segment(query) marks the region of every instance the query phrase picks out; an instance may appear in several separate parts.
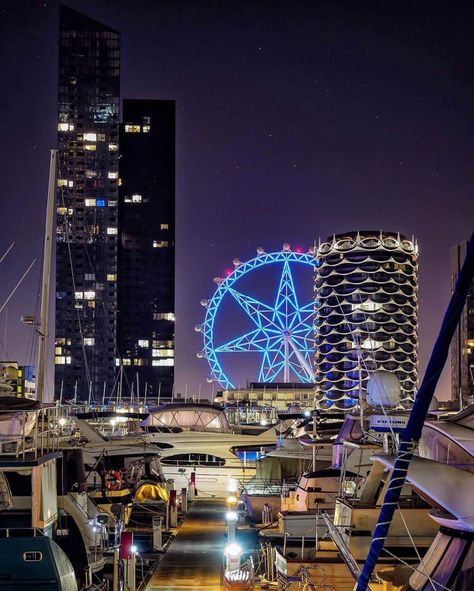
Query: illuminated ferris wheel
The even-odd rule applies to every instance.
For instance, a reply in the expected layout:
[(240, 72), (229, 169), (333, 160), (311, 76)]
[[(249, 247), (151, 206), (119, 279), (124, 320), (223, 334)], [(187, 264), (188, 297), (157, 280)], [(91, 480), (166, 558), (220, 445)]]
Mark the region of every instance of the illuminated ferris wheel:
[[(314, 314), (314, 301), (300, 301), (294, 277), (296, 268), (304, 266), (312, 271), (316, 265), (312, 252), (305, 253), (291, 250), (289, 244), (284, 244), (281, 252), (266, 253), (262, 248), (257, 249), (258, 256), (244, 263), (234, 258), (234, 270), (225, 277), (215, 277), (217, 288), (211, 300), (201, 300), (201, 304), (207, 308), (204, 323), (196, 326), (196, 331), (202, 332), (204, 346), (198, 357), (207, 359), (212, 373), (207, 381), (215, 381), (225, 388), (235, 388), (235, 383), (225, 369), (232, 354), (256, 354), (259, 359), (257, 381), (267, 383), (296, 381), (306, 383), (314, 382), (312, 359), (314, 352), (313, 322)], [(230, 302), (244, 312), (250, 328), (222, 343), (216, 335), (216, 320), (225, 314), (222, 308)], [(277, 268), (279, 278), (271, 295), (265, 298), (257, 298), (247, 293), (240, 287), (249, 274), (256, 275), (271, 266)]]

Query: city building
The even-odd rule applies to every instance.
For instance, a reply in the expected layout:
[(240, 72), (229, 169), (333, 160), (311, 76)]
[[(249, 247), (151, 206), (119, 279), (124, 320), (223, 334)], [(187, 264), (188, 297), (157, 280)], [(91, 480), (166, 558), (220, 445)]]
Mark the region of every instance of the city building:
[(55, 382), (56, 398), (62, 390), (65, 400), (77, 394), (77, 399), (100, 398), (105, 388), (110, 389), (115, 380), (117, 292), (118, 185), (119, 181), (118, 162), (119, 118), (120, 33), (105, 25), (64, 6), (60, 6), (59, 62), (57, 220)]
[(175, 361), (174, 338), (175, 302), (174, 297), (175, 275), (175, 102), (168, 100), (127, 100), (123, 101), (123, 120), (120, 136), (119, 241), (118, 310), (118, 342), (128, 389), (134, 388), (134, 392), (144, 396), (146, 387), (147, 396), (169, 397), (172, 393)]
[(35, 398), (35, 383), (36, 379), (35, 372), (35, 367), (30, 365), (26, 366), (18, 364), (16, 361), (0, 361), (0, 386), (7, 386), (10, 391), (10, 395), (18, 397)]
[(418, 337), (417, 326), (417, 266), (418, 247), (415, 241), (393, 232), (361, 231), (332, 236), (318, 246), (315, 280), (316, 313), (315, 328), (315, 391), (319, 406), (323, 408), (350, 408), (358, 404), (359, 391), (365, 392), (369, 374), (381, 368), (395, 373), (400, 379), (402, 402), (408, 404), (413, 400), (417, 383)]
[[(451, 399), (457, 406), (462, 408), (474, 401), (474, 282), (473, 280), (462, 315), (451, 344)], [(466, 254), (467, 242), (465, 241), (451, 248), (451, 288), (453, 289)]]

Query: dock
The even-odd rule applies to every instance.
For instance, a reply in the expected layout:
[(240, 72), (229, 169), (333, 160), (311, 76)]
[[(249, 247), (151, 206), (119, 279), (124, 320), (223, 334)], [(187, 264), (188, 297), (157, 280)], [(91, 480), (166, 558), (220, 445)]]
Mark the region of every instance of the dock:
[(177, 534), (163, 558), (157, 565), (146, 587), (146, 591), (185, 591), (198, 590), (219, 591), (221, 587), (221, 573), (223, 561), (223, 553), (226, 542), (226, 531), (225, 518), (226, 506), (224, 500), (208, 500), (200, 499), (193, 502), (192, 506)]

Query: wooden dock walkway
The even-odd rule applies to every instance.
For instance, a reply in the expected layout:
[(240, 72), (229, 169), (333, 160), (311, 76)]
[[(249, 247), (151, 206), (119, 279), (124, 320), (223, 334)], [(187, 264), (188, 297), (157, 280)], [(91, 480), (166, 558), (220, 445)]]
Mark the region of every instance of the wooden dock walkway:
[(225, 518), (226, 506), (224, 501), (199, 499), (194, 502), (175, 538), (163, 558), (157, 565), (146, 587), (146, 591), (187, 591), (196, 590), (221, 591), (221, 572), (223, 561), (223, 551), (226, 544), (226, 529)]

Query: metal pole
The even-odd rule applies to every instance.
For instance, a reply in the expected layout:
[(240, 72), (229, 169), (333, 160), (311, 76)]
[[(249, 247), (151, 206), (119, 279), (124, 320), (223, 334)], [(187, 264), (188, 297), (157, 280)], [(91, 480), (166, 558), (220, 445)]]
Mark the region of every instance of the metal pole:
[(77, 391), (78, 387), (77, 380), (75, 380), (74, 391), (73, 403), (76, 404), (77, 400)]
[(158, 399), (157, 403), (159, 407), (160, 404), (161, 390), (161, 388), (162, 384), (163, 383), (159, 382), (158, 395)]
[(41, 298), (41, 312), (39, 332), (38, 362), (36, 394), (38, 401), (43, 402), (45, 375), (46, 341), (48, 334), (48, 322), (49, 300), (53, 233), (53, 221), (55, 209), (56, 173), (56, 162), (57, 150), (51, 150), (50, 155), (50, 162), (47, 205), (46, 212), (45, 235), (43, 258), (42, 289)]
[(467, 245), (466, 257), (458, 276), (454, 290), (447, 309), (437, 338), (421, 385), (417, 393), (407, 425), (402, 435), (397, 455), (374, 532), (372, 542), (362, 572), (359, 577), (356, 589), (360, 591), (366, 591), (376, 565), (383, 550), (386, 538), (404, 485), (415, 446), (419, 442), (426, 417), (438, 382), (448, 356), (451, 342), (462, 313), (474, 275), (474, 232)]
[(106, 389), (106, 381), (104, 381), (103, 388), (102, 405), (103, 409), (105, 407), (105, 403)]

